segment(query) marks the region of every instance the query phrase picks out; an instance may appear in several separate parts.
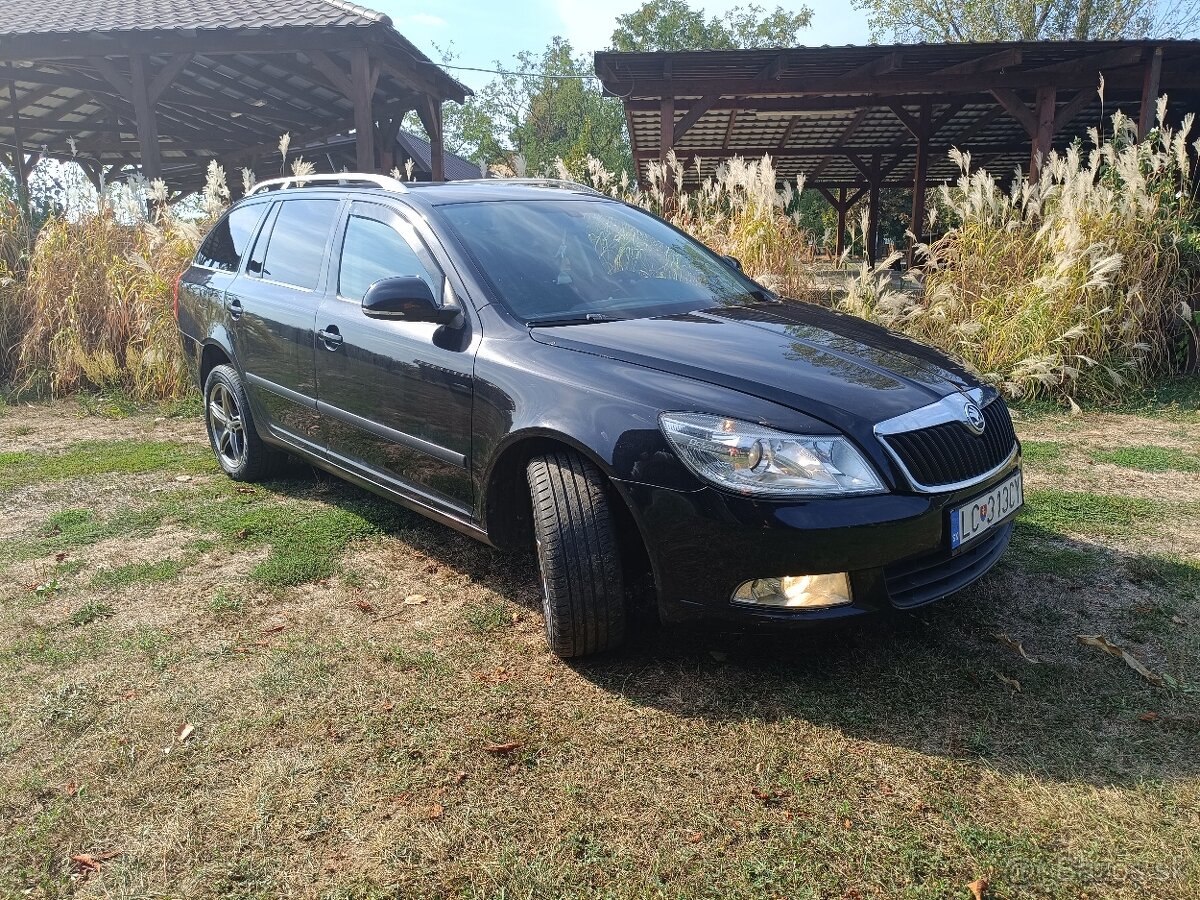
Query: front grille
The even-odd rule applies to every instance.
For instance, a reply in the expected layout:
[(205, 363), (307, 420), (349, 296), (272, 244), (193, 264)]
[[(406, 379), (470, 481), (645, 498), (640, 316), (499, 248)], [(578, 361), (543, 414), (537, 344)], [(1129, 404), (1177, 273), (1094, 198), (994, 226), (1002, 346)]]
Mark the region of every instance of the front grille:
[(982, 435), (976, 435), (965, 425), (956, 420), (916, 430), (882, 436), (907, 470), (912, 479), (923, 486), (930, 487), (956, 484), (983, 476), (1001, 465), (1012, 453), (1016, 437), (1009, 411), (1001, 400), (995, 399), (982, 409), (986, 425)]
[(916, 607), (942, 598), (963, 589), (984, 575), (1000, 557), (1009, 543), (1014, 525), (1010, 522), (996, 529), (995, 533), (982, 537), (957, 555), (950, 555), (944, 551), (888, 566), (884, 570), (885, 583), (893, 605), (902, 608)]

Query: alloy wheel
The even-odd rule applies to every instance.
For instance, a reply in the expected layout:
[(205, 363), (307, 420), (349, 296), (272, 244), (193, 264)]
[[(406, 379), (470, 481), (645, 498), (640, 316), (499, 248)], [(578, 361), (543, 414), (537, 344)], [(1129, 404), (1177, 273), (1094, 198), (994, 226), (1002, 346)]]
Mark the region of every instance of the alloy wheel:
[(246, 459), (247, 446), (241, 409), (232, 391), (224, 383), (217, 381), (212, 386), (209, 393), (207, 405), (207, 413), (208, 423), (214, 447), (223, 464), (230, 469), (239, 469)]

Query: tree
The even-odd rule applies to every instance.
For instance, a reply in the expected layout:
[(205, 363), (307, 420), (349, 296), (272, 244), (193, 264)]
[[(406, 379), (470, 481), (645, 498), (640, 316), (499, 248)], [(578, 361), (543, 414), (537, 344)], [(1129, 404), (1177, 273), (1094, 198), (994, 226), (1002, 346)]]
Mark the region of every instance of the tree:
[(617, 18), (617, 26), (612, 35), (612, 49), (620, 51), (679, 51), (713, 49), (745, 49), (794, 46), (799, 43), (799, 32), (811, 24), (813, 10), (801, 5), (792, 13), (779, 6), (770, 12), (755, 4), (733, 7), (722, 16), (706, 19), (702, 11), (692, 9), (685, 0), (648, 0), (639, 9)]
[(562, 158), (573, 171), (579, 172), (588, 154), (599, 158), (611, 171), (629, 169), (632, 164), (621, 101), (603, 95), (588, 57), (575, 55), (569, 42), (556, 36), (541, 53), (520, 52), (514, 64), (506, 67), (497, 61), (496, 68), (509, 72), (496, 77), (447, 118), (446, 146), (486, 164), (503, 162), (515, 171), (519, 155), (528, 174), (547, 174), (553, 172), (556, 159)]
[(874, 40), (940, 42), (1033, 40), (1094, 40), (1153, 37), (1180, 37), (1194, 32), (1200, 22), (1200, 0), (852, 0), (856, 8), (866, 11)]

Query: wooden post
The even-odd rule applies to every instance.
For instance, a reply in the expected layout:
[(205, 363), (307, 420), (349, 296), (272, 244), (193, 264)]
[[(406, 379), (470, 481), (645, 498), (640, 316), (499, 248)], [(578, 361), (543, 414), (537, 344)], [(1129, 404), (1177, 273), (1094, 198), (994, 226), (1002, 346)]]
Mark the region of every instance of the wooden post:
[(837, 214), (837, 222), (835, 240), (835, 257), (839, 260), (844, 252), (846, 220), (849, 205), (846, 200), (846, 188), (839, 188), (835, 207)]
[(1030, 167), (1030, 181), (1036, 182), (1040, 175), (1041, 167), (1052, 151), (1056, 108), (1056, 90), (1053, 86), (1037, 88), (1034, 114), (1036, 121), (1036, 132), (1033, 139)]
[(1156, 47), (1151, 56), (1146, 62), (1141, 100), (1138, 130), (1138, 141), (1144, 140), (1149, 131), (1156, 125), (1156, 114), (1159, 91), (1163, 52), (1162, 47)]
[(673, 97), (662, 97), (660, 104), (660, 141), (659, 160), (663, 167), (664, 175), (664, 205), (671, 206), (674, 191), (674, 184), (672, 173), (667, 169), (668, 161), (668, 153), (673, 149), (674, 135), (674, 112), (675, 102)]
[(418, 114), (430, 139), (431, 147), (430, 156), (431, 180), (437, 182), (445, 180), (444, 166), (445, 152), (441, 101), (434, 97), (427, 95), (421, 99), (418, 109)]
[(356, 165), (360, 172), (375, 172), (372, 103), (373, 87), (371, 83), (370, 62), (368, 50), (364, 47), (351, 50), (351, 81), (356, 137)]
[(913, 236), (908, 253), (908, 268), (913, 269), (917, 262), (917, 244), (921, 242), (925, 217), (926, 183), (929, 139), (931, 128), (931, 104), (925, 101), (921, 108), (914, 172), (912, 207), (910, 227)]
[(150, 94), (150, 88), (145, 56), (135, 55), (130, 58), (130, 84), (139, 144), (141, 165), (143, 177), (148, 181), (160, 178), (162, 173), (161, 153), (156, 116)]
[(879, 154), (872, 157), (868, 202), (868, 219), (867, 232), (864, 236), (865, 251), (868, 264), (873, 268), (877, 261), (877, 249), (879, 232), (880, 194), (880, 180), (879, 176), (881, 160)]
[(10, 81), (8, 86), (11, 105), (11, 112), (14, 138), (13, 165), (16, 182), (18, 201), (22, 214), (27, 221), (31, 220), (31, 214), (21, 120), (17, 89), (14, 81)]

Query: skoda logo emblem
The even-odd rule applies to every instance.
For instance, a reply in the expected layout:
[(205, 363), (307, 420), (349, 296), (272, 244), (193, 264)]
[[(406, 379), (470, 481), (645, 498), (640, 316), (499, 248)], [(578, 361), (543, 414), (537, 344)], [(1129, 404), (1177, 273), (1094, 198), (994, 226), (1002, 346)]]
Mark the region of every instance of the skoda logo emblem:
[(980, 408), (973, 402), (967, 402), (963, 408), (963, 416), (964, 424), (976, 435), (982, 435), (986, 426), (986, 421)]

